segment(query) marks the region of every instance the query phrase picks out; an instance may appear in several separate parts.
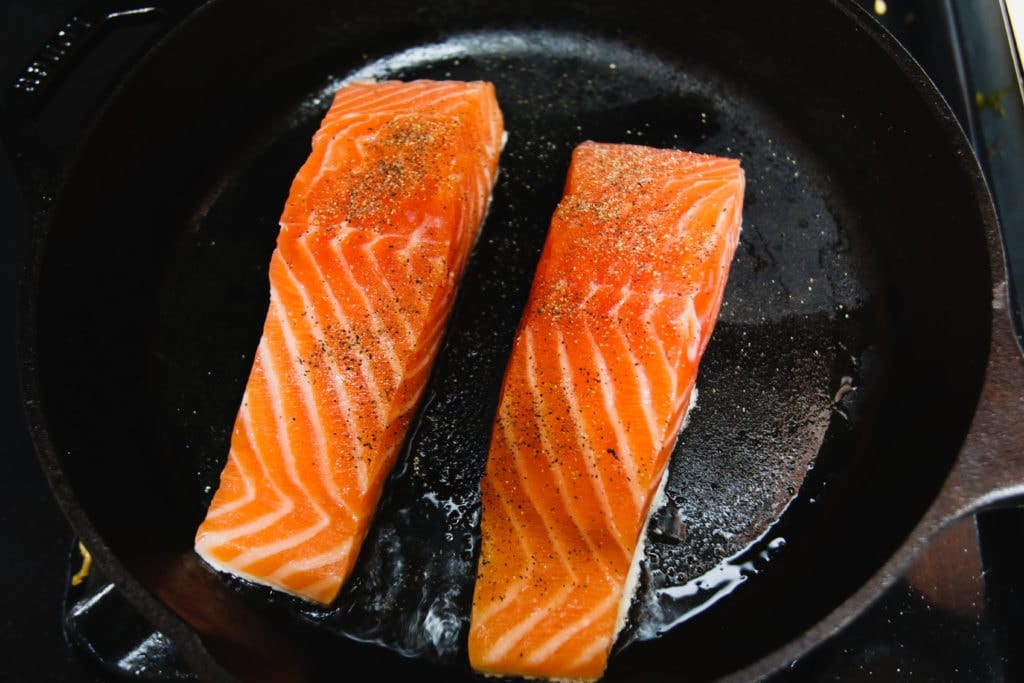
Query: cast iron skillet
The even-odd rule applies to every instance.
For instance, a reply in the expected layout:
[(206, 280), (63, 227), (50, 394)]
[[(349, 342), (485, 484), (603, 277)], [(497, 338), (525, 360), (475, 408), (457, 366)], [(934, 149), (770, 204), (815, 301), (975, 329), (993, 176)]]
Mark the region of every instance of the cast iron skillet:
[[(334, 680), (357, 668), (412, 679), (470, 680), (462, 651), (479, 501), (475, 497), (503, 364), (573, 146), (584, 139), (679, 147), (740, 157), (749, 178), (743, 233), (718, 327), (700, 372), (701, 399), (672, 464), (668, 506), (653, 522), (638, 607), (610, 662), (607, 680), (750, 679), (775, 672), (841, 628), (885, 590), (940, 527), (980, 508), (1016, 499), (1024, 490), (1024, 367), (1008, 323), (1003, 256), (993, 206), (968, 143), (933, 85), (893, 40), (850, 2), (523, 2), (510, 9), (494, 2), (298, 2), (265, 7), (238, 0), (214, 0), (195, 11), (174, 2), (134, 11), (88, 10), (49, 46), (12, 92), (3, 123), (34, 212), (21, 310), (19, 362), (31, 432), (57, 499), (86, 545), (140, 611), (173, 640), (195, 671), (211, 680)], [(334, 87), (352, 76), (488, 79), (496, 83), (510, 135), (491, 212), (469, 268), (427, 396), (352, 582), (331, 609), (315, 609), (211, 572), (191, 552), (192, 535), (213, 492), (266, 305), (266, 267), (284, 197)], [(71, 150), (52, 150), (40, 141), (40, 121), (61, 119), (61, 78), (81, 54), (94, 53), (118, 27), (142, 20), (169, 27), (103, 98)]]

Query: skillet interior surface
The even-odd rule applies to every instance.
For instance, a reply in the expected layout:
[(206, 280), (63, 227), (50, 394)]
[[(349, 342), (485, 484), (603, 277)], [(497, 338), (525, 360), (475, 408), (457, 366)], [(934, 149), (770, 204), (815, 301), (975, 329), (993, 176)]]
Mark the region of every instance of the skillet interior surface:
[[(748, 176), (743, 230), (720, 319), (700, 372), (698, 404), (671, 464), (668, 505), (652, 522), (639, 597), (607, 674), (611, 681), (642, 671), (651, 678), (712, 678), (748, 664), (803, 632), (861, 586), (902, 543), (939, 489), (969, 425), (987, 358), (991, 285), (984, 231), (964, 159), (927, 88), (903, 72), (890, 54), (842, 8), (808, 1), (781, 12), (737, 1), (676, 8), (672, 3), (596, 3), (586, 11), (552, 2), (502, 10), (489, 3), (378, 3), (370, 12), (317, 1), (252, 13), (244, 3), (228, 0), (208, 4), (170, 36), (124, 82), (87, 136), (36, 254), (25, 335), (27, 392), (45, 417), (42, 459), (68, 488), (79, 531), (202, 634), (207, 648), (233, 671), (274, 675), (296, 667), (313, 680), (352, 658), (410, 677), (466, 677), (464, 642), (477, 546), (478, 492), (504, 362), (574, 145), (585, 139), (675, 147), (739, 157)], [(267, 303), (266, 271), (284, 198), (335, 87), (355, 77), (487, 79), (495, 83), (510, 135), (490, 213), (469, 266), (423, 408), (387, 491), (352, 580), (332, 608), (321, 609), (209, 572), (191, 553), (192, 538), (217, 482)]]

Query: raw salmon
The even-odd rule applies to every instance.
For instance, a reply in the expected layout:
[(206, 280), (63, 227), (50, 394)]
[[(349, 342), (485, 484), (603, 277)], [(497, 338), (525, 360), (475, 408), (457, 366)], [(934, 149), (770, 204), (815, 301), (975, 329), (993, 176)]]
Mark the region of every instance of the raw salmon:
[(340, 88), (312, 141), (312, 151), (291, 185), (269, 269), (270, 301), (264, 327), (234, 426), (228, 457), (218, 489), (195, 538), (195, 549), (212, 567), (323, 604), (334, 600), (352, 568), (430, 372), (466, 262), (477, 236), (493, 190), (504, 133), (502, 114), (490, 82), (420, 81), (357, 82)]
[(555, 211), (506, 370), (482, 484), (481, 546), (469, 630), (469, 656), (473, 669), (487, 674), (590, 681), (603, 675), (612, 644), (626, 617), (648, 517), (657, 504), (668, 462), (694, 390), (700, 360), (714, 327), (739, 234), (745, 179), (738, 161), (680, 151), (586, 142), (574, 150), (562, 200)]

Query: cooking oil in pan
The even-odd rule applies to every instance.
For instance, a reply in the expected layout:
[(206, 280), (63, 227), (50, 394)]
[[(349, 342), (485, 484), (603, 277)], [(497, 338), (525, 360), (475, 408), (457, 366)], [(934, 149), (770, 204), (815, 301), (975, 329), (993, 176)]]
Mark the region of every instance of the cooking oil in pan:
[(746, 550), (722, 562), (700, 576), (680, 584), (678, 576), (687, 574), (687, 567), (674, 568), (671, 558), (666, 562), (657, 550), (648, 552), (644, 562), (643, 579), (646, 583), (633, 607), (630, 623), (616, 645), (617, 650), (636, 640), (645, 640), (660, 636), (672, 628), (709, 608), (763, 568), (770, 560), (773, 553), (785, 545), (785, 538), (767, 533)]

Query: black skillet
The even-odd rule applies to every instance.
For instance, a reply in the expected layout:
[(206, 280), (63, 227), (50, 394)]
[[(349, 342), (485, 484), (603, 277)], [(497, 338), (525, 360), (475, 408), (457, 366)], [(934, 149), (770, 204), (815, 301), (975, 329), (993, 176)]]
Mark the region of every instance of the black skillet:
[[(679, 147), (741, 158), (749, 179), (743, 232), (720, 321), (700, 372), (700, 401), (671, 466), (668, 506), (653, 520), (637, 604), (610, 662), (607, 680), (754, 679), (775, 672), (840, 629), (885, 590), (940, 527), (983, 507), (1015, 500), (1024, 490), (1024, 367), (1007, 319), (1003, 256), (995, 214), (975, 158), (942, 98), (904, 51), (851, 2), (523, 2), (510, 9), (493, 2), (260, 3), (214, 0), (195, 10), (169, 0), (158, 7), (88, 9), (45, 49), (10, 94), (2, 125), (33, 211), (21, 307), (19, 362), (28, 417), (43, 467), (70, 522), (108, 574), (148, 619), (172, 639), (195, 672), (211, 680), (342, 680), (355, 669), (408, 679), (471, 680), (463, 650), (479, 503), (475, 495), (503, 364), (573, 145), (585, 139)], [(266, 266), (288, 185), (335, 87), (352, 76), (487, 79), (495, 82), (510, 134), (493, 206), (466, 276), (425, 403), (382, 504), (354, 578), (333, 607), (319, 610), (212, 572), (191, 553), (192, 535), (213, 491), (266, 305)], [(161, 33), (103, 97), (70, 151), (47, 147), (41, 131), (72, 99), (61, 87), (70, 67), (140, 21)]]

